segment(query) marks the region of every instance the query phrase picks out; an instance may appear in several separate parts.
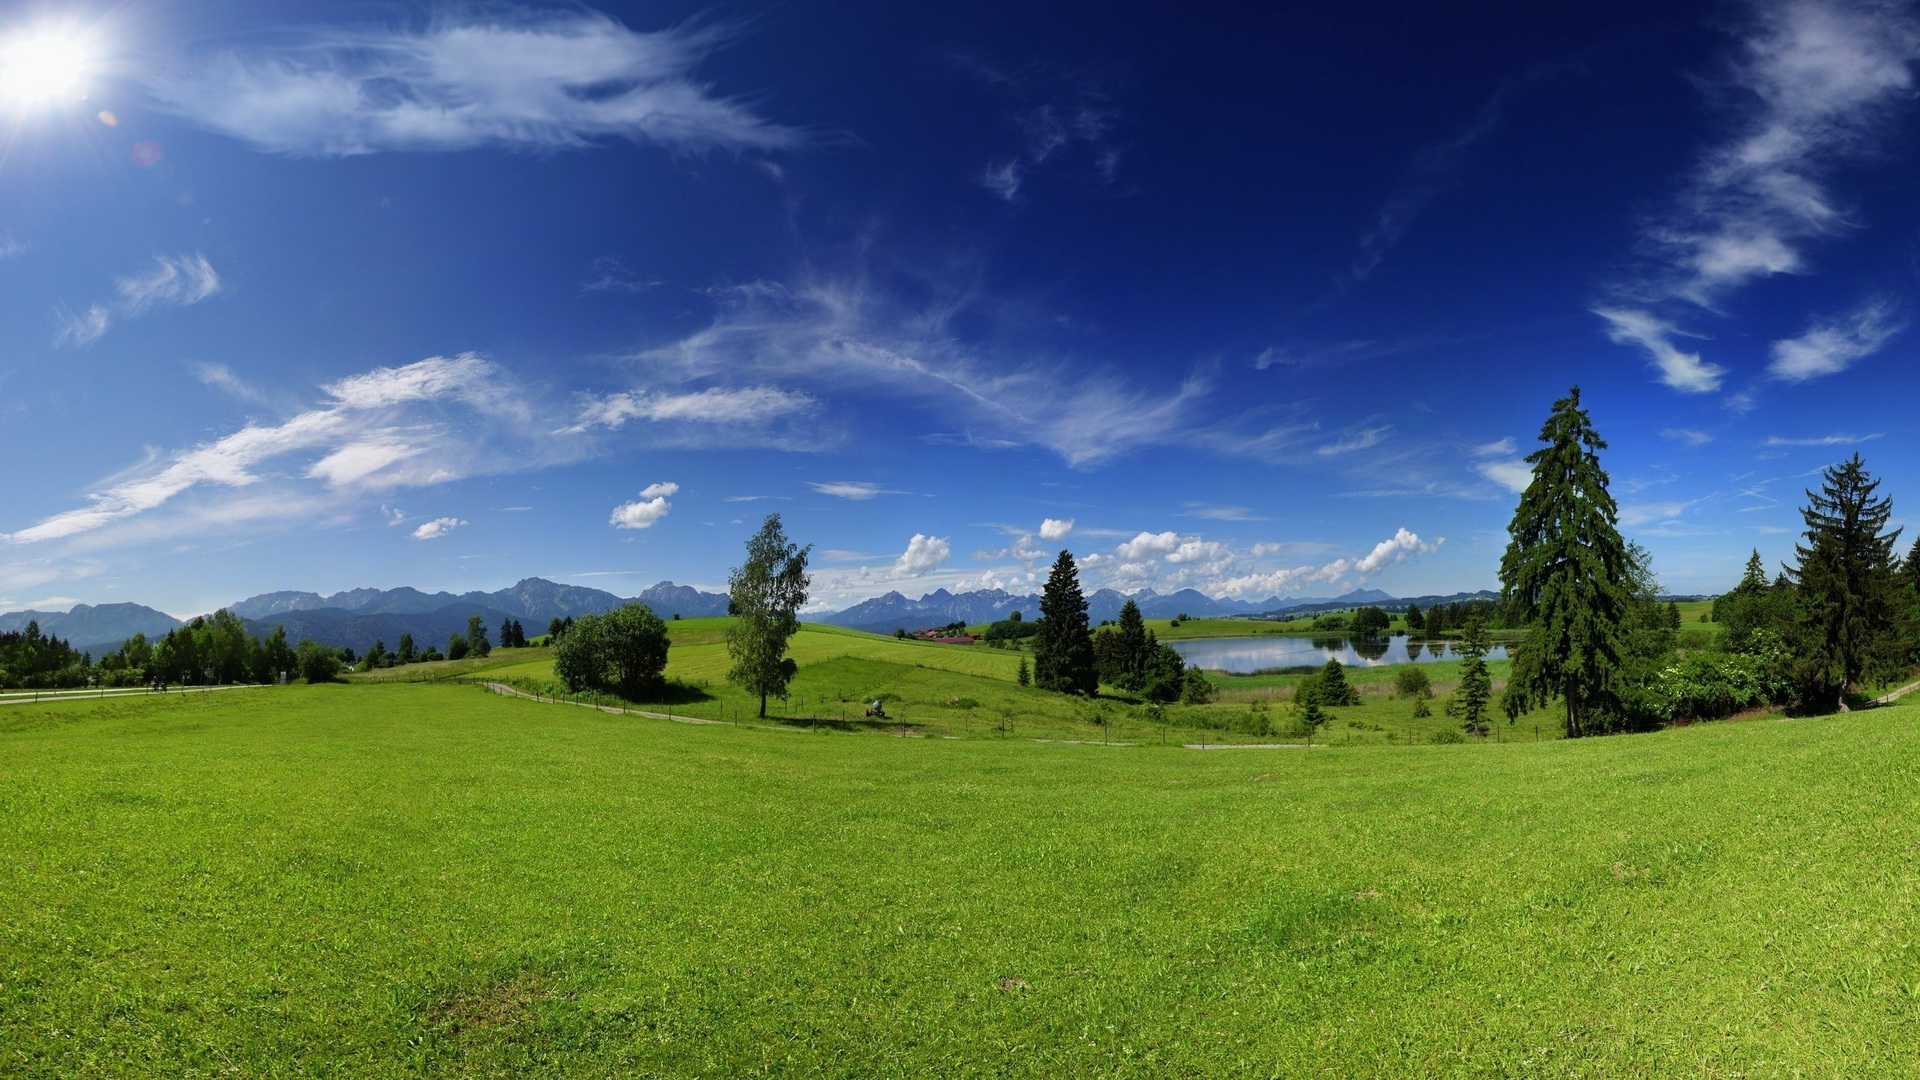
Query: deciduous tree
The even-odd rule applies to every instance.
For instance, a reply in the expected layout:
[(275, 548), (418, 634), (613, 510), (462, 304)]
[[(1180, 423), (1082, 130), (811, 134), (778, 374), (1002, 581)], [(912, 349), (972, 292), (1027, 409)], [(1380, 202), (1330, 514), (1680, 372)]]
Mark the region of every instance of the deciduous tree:
[(736, 619), (727, 629), (727, 648), (733, 663), (727, 677), (732, 683), (759, 697), (759, 716), (765, 717), (767, 697), (783, 695), (798, 666), (785, 652), (789, 640), (799, 627), (798, 611), (806, 602), (811, 578), (805, 571), (812, 544), (802, 548), (786, 540), (779, 513), (769, 514), (758, 532), (748, 540), (746, 561), (729, 575), (729, 606)]

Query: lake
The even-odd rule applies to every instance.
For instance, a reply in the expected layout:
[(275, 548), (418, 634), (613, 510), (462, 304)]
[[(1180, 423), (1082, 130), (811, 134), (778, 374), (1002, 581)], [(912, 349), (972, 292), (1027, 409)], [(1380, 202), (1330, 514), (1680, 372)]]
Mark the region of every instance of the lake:
[[(1402, 636), (1359, 640), (1342, 635), (1320, 636), (1271, 636), (1260, 637), (1187, 639), (1165, 642), (1190, 663), (1205, 669), (1244, 675), (1262, 669), (1324, 664), (1329, 659), (1339, 659), (1343, 665), (1368, 666), (1459, 659), (1460, 654), (1451, 642), (1423, 641)], [(1507, 657), (1504, 645), (1494, 645), (1487, 654), (1488, 660)]]

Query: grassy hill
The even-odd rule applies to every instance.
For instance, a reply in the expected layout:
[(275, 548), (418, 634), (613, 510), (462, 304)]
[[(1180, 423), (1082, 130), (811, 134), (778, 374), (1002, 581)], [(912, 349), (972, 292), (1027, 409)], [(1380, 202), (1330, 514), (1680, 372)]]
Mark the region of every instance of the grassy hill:
[(1920, 818), (1920, 711), (1908, 705), (1834, 717), (1703, 725), (1650, 735), (1565, 742), (1197, 752), (1168, 747), (846, 736), (828, 729), (692, 726), (500, 697), (471, 686), (395, 682), (0, 708), (0, 1076), (620, 1076), (1902, 1076), (1920, 1049)]

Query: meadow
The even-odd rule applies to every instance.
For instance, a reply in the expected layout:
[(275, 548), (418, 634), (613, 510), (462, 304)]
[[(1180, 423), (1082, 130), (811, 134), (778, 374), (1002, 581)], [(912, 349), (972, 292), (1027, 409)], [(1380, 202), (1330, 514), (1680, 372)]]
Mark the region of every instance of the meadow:
[(991, 738), (891, 738), (824, 727), (689, 725), (521, 700), (447, 682), (307, 686), (0, 708), (0, 1074), (11, 1077), (1202, 1076), (1900, 1076), (1920, 1051), (1919, 712), (1908, 703), (1840, 716), (1708, 724), (1644, 735), (1570, 741), (1215, 751)]
[[(1089, 701), (1017, 686), (1014, 676), (1024, 654), (1020, 650), (931, 643), (809, 623), (792, 639), (789, 650), (800, 666), (787, 700), (769, 702), (770, 723), (788, 726), (880, 731), (950, 738), (1046, 737), (1072, 741), (1290, 743), (1303, 740), (1291, 695), (1303, 672), (1211, 677), (1220, 690), (1213, 704), (1163, 706), (1156, 715), (1142, 700), (1113, 694)], [(590, 699), (703, 719), (748, 723), (757, 720), (758, 701), (726, 683), (725, 618), (672, 621), (667, 677), (674, 683), (659, 699), (623, 703), (610, 699)], [(1444, 700), (1458, 677), (1459, 663), (1425, 663), (1437, 694), (1428, 717), (1415, 719), (1411, 702), (1392, 695), (1393, 667), (1352, 667), (1347, 676), (1361, 693), (1360, 705), (1331, 710), (1331, 722), (1314, 735), (1315, 742), (1399, 744), (1428, 740), (1459, 725), (1444, 713)], [(496, 680), (529, 692), (567, 696), (553, 677), (550, 649), (496, 650), (489, 658), (410, 665), (351, 677), (356, 681)], [(1554, 738), (1560, 718), (1548, 709), (1500, 726), (1500, 740)], [(1195, 620), (1179, 627), (1197, 637), (1197, 628), (1210, 625), (1216, 636), (1242, 636), (1244, 620)], [(865, 707), (880, 699), (889, 719), (867, 720)], [(1498, 687), (1510, 662), (1488, 662)]]

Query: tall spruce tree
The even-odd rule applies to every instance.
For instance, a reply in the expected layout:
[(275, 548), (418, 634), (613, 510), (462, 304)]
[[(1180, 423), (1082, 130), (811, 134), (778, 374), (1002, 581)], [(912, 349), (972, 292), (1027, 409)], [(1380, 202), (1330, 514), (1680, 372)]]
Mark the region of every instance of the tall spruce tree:
[(1098, 680), (1087, 616), (1087, 605), (1078, 581), (1076, 564), (1069, 551), (1063, 549), (1051, 569), (1042, 593), (1040, 626), (1034, 638), (1034, 683), (1038, 688), (1065, 693), (1095, 694)]
[[(1446, 705), (1448, 714), (1458, 720), (1466, 734), (1483, 735), (1487, 732), (1487, 714), (1492, 695), (1492, 684), (1490, 672), (1483, 659), (1489, 648), (1484, 619), (1478, 613), (1468, 618), (1464, 627), (1465, 635), (1459, 650), (1463, 657), (1460, 679), (1455, 692)], [(1415, 715), (1422, 715), (1417, 705)]]
[(1116, 645), (1118, 665), (1122, 674), (1115, 684), (1128, 691), (1139, 691), (1146, 681), (1153, 651), (1141, 612), (1134, 600), (1130, 599), (1123, 604), (1118, 617), (1118, 638)]
[(1580, 391), (1576, 385), (1567, 397), (1556, 401), (1539, 437), (1544, 446), (1526, 459), (1534, 471), (1509, 526), (1510, 542), (1501, 562), (1502, 597), (1510, 618), (1527, 627), (1527, 635), (1516, 656), (1503, 704), (1510, 719), (1558, 697), (1564, 704), (1567, 737), (1576, 737), (1597, 728), (1616, 703), (1615, 684), (1623, 662), (1622, 628), (1632, 602), (1630, 553), (1617, 528), (1617, 509), (1596, 452), (1607, 447), (1579, 405)]
[(1891, 516), (1891, 500), (1873, 496), (1880, 481), (1870, 478), (1857, 452), (1850, 460), (1824, 470), (1820, 492), (1807, 491), (1805, 544), (1796, 545), (1797, 566), (1790, 576), (1797, 587), (1802, 612), (1795, 628), (1793, 669), (1804, 704), (1819, 708), (1845, 708), (1844, 696), (1870, 674), (1890, 669), (1906, 652), (1894, 552), (1900, 529), (1883, 532)]

